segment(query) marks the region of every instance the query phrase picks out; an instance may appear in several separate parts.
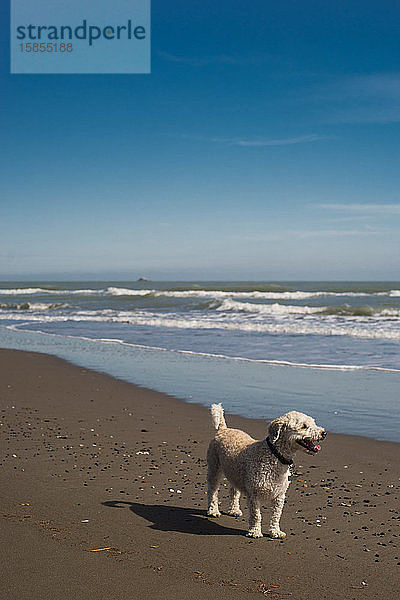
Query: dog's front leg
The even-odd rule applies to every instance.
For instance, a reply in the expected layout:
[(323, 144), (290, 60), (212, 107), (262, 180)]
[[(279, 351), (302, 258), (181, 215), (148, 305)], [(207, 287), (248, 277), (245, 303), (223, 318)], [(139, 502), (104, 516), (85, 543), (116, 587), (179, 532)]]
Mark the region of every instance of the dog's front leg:
[(242, 512), (240, 508), (240, 502), (239, 504), (240, 496), (240, 491), (231, 485), (230, 492), (229, 503), (228, 514), (231, 516), (238, 517), (242, 516)]
[(286, 533), (280, 530), (279, 523), (280, 525), (280, 519), (284, 504), (285, 496), (284, 494), (273, 499), (272, 504), (272, 509), (269, 526), (269, 535), (273, 538), (277, 538), (282, 539), (286, 537)]
[(249, 530), (247, 534), (248, 537), (257, 538), (262, 537), (261, 524), (261, 518), (260, 501), (258, 497), (254, 495), (248, 494), (249, 514)]

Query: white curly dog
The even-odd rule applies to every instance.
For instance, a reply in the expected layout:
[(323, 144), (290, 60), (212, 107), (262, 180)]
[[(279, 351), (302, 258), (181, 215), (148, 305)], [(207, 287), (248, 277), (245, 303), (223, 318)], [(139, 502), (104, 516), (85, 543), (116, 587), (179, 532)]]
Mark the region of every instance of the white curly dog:
[(279, 525), (286, 492), (289, 485), (290, 466), (293, 462), (294, 453), (300, 448), (309, 454), (316, 454), (321, 448), (317, 442), (325, 438), (326, 434), (324, 429), (316, 425), (314, 419), (300, 412), (292, 411), (272, 421), (269, 425), (267, 438), (258, 442), (241, 430), (228, 428), (225, 421), (222, 404), (212, 404), (211, 409), (212, 420), (217, 433), (210, 442), (207, 454), (208, 471), (207, 475), (208, 487), (208, 516), (219, 517), (218, 496), (219, 483), (224, 475), (230, 483), (230, 501), (228, 514), (232, 516), (242, 516), (239, 503), (240, 494), (244, 493), (247, 497), (249, 509), (249, 530), (247, 536), (255, 538), (262, 537), (260, 504), (265, 501), (271, 502), (272, 507), (268, 535), (274, 538), (283, 538), (287, 535), (281, 530)]

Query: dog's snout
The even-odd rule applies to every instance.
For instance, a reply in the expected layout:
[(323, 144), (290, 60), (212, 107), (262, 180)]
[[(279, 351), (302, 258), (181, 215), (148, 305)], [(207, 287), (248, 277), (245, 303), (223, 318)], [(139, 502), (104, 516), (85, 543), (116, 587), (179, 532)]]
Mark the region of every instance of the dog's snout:
[(324, 429), (321, 433), (322, 440), (323, 438), (324, 440), (327, 435), (327, 433)]

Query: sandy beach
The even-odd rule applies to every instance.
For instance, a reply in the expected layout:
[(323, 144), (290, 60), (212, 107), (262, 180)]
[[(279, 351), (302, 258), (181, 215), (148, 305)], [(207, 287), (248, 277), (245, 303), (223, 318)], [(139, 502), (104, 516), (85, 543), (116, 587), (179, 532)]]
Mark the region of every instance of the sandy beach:
[[(48, 355), (0, 349), (1, 452), (2, 598), (20, 600), (26, 598), (128, 599), (179, 598), (256, 598), (255, 594), (278, 599), (397, 599), (400, 561), (399, 444), (330, 433), (318, 457), (298, 453), (281, 523), (288, 536), (283, 542), (269, 539), (251, 540), (246, 537), (247, 509), (238, 520), (224, 515), (215, 521), (206, 517), (206, 450), (212, 431), (208, 410), (201, 407), (82, 368)], [(228, 425), (241, 428), (257, 438), (265, 437), (265, 422), (227, 415)], [(221, 510), (225, 510), (227, 494), (223, 487)]]

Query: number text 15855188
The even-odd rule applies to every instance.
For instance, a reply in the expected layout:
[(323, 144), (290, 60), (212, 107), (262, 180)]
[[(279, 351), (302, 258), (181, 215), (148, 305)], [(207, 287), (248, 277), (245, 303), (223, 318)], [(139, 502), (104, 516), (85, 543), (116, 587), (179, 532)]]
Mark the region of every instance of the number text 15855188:
[(21, 52), (48, 53), (54, 52), (69, 53), (73, 52), (73, 44), (61, 42), (61, 43), (50, 42), (44, 43), (45, 42), (38, 43), (27, 42), (19, 44)]

